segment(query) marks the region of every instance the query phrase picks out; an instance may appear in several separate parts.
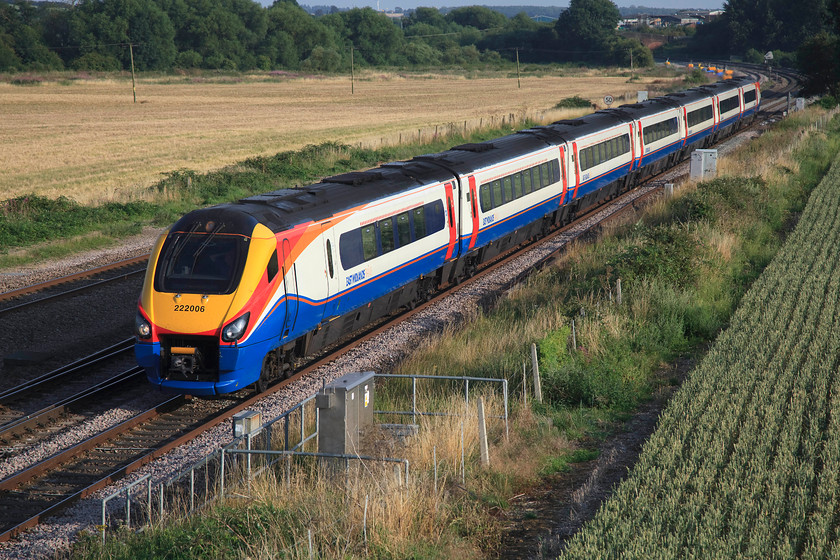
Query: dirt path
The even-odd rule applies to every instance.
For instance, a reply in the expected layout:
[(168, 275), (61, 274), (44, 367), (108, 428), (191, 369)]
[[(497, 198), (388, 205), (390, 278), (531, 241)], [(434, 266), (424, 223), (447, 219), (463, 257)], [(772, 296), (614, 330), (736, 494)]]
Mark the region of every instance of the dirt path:
[(505, 529), (500, 554), (500, 558), (556, 558), (571, 537), (593, 516), (619, 483), (624, 480), (635, 464), (643, 446), (655, 429), (659, 415), (697, 361), (697, 357), (684, 357), (658, 373), (663, 385), (648, 402), (644, 403), (618, 431), (609, 437), (600, 445), (598, 458), (590, 461), (570, 464), (571, 471), (555, 475), (543, 485), (532, 489), (514, 502), (514, 508), (508, 514), (508, 525)]

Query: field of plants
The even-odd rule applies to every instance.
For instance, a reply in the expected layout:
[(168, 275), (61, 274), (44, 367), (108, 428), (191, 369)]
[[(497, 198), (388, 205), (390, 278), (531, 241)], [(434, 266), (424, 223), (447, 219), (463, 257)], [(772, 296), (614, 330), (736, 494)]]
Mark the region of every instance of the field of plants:
[(743, 298), (728, 327), (670, 403), (631, 474), (593, 520), (571, 542), (562, 558), (822, 558), (840, 555), (840, 299), (840, 157), (836, 158), (831, 170), (813, 192), (797, 226), (775, 258)]
[(418, 141), (418, 130), (427, 142), (438, 132), (447, 132), (450, 123), (473, 130), (502, 123), (502, 118), (554, 120), (568, 116), (569, 111), (553, 107), (564, 98), (576, 96), (597, 100), (608, 94), (617, 97), (650, 87), (651, 77), (629, 85), (627, 76), (607, 76), (581, 70), (557, 72), (539, 76), (525, 76), (519, 89), (516, 76), (498, 72), (479, 76), (414, 74), (363, 73), (357, 80), (352, 94), (349, 76), (294, 75), (285, 72), (230, 76), (183, 76), (141, 75), (137, 83), (137, 103), (133, 103), (131, 78), (127, 76), (100, 77), (68, 72), (33, 77), (25, 86), (0, 80), (0, 186), (0, 199), (32, 194), (54, 198), (63, 195), (83, 204), (148, 200), (148, 187), (165, 175), (180, 169), (202, 172), (222, 168), (250, 157), (268, 155), (329, 141), (371, 147)]

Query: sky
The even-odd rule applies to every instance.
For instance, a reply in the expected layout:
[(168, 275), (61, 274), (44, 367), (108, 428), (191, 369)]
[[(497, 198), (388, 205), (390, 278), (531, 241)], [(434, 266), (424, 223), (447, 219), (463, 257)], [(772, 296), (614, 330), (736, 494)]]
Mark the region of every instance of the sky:
[[(568, 0), (558, 0), (558, 2), (533, 0), (298, 0), (298, 4), (336, 6), (340, 8), (367, 7), (378, 8), (384, 10), (392, 10), (396, 7), (411, 9), (419, 6), (430, 7), (452, 7), (474, 5), (494, 6), (492, 5), (507, 6), (524, 5), (537, 6), (541, 5), (568, 6)], [(721, 9), (724, 0), (632, 0), (628, 1), (612, 0), (620, 7), (636, 5), (657, 8), (696, 9)], [(272, 4), (274, 0), (259, 0), (261, 4), (268, 6)]]

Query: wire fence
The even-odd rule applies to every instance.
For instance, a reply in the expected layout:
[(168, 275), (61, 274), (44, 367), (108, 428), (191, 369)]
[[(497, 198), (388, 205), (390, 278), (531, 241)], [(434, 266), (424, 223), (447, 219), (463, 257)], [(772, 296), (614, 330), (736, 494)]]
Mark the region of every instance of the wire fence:
[[(400, 467), (398, 477), (409, 477), (408, 459), (396, 457), (377, 457), (355, 453), (350, 454), (322, 453), (310, 450), (317, 448), (320, 425), (320, 415), (316, 403), (316, 395), (311, 395), (293, 408), (266, 422), (250, 433), (241, 435), (168, 479), (156, 482), (147, 474), (102, 499), (98, 528), (104, 545), (108, 529), (121, 528), (137, 529), (165, 520), (189, 516), (230, 495), (230, 488), (248, 484), (255, 478), (270, 470), (287, 482), (291, 479), (292, 469), (303, 464), (299, 459), (318, 459), (318, 468), (328, 467), (333, 472), (348, 472), (352, 463), (368, 463), (394, 464)], [(465, 405), (469, 405), (470, 397), (489, 385), (503, 398), (503, 414), (488, 417), (504, 421), (505, 438), (509, 431), (508, 383), (506, 379), (423, 375), (392, 375), (378, 374), (374, 377), (382, 383), (410, 383), (411, 389), (405, 393), (405, 409), (374, 410), (378, 418), (411, 418), (411, 423), (380, 424), (399, 436), (416, 433), (418, 417), (455, 416), (451, 413), (422, 409), (418, 403), (434, 384), (436, 394), (463, 395)]]

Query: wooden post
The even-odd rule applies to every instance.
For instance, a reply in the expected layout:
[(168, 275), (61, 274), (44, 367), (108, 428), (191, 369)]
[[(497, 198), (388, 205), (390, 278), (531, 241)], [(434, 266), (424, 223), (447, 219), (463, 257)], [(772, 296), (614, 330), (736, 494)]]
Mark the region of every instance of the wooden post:
[(478, 412), (480, 455), (482, 466), (486, 467), (490, 465), (488, 443), (487, 438), (485, 416), (483, 397), (480, 397), (478, 403)]
[(537, 356), (537, 351), (536, 344), (532, 342), (531, 349), (531, 353), (532, 367), (534, 379), (534, 389), (535, 399), (542, 404), (541, 383), (540, 379), (539, 366)]
[(617, 280), (616, 290), (617, 294), (616, 299), (617, 304), (620, 305), (622, 304), (622, 293), (621, 280), (619, 277)]
[(130, 42), (129, 46), (130, 52), (131, 69), (132, 77), (132, 83), (134, 103), (136, 104), (136, 91), (135, 74), (135, 70), (133, 56), (133, 46)]
[(354, 48), (351, 44), (350, 50), (351, 72), (351, 95), (355, 94), (354, 93)]
[(520, 68), (519, 55), (518, 48), (516, 48), (516, 60), (517, 74), (518, 88), (521, 89), (521, 81)]
[(572, 318), (572, 326), (571, 324), (572, 330), (571, 334), (572, 336), (572, 347), (574, 351), (577, 348), (576, 339), (575, 321)]

